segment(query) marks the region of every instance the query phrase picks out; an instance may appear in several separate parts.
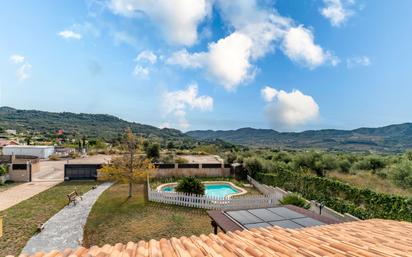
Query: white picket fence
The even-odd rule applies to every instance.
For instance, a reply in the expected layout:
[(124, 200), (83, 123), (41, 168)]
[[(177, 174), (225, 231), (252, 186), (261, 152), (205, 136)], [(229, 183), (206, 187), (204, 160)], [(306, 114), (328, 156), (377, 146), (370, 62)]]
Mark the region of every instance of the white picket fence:
[(271, 195), (245, 196), (241, 196), (233, 198), (221, 198), (201, 195), (197, 195), (173, 192), (165, 192), (152, 190), (149, 184), (148, 191), (148, 196), (150, 201), (168, 204), (180, 205), (182, 206), (200, 208), (206, 209), (227, 210), (239, 209), (248, 208), (263, 208), (277, 206), (279, 203), (279, 198), (275, 194)]

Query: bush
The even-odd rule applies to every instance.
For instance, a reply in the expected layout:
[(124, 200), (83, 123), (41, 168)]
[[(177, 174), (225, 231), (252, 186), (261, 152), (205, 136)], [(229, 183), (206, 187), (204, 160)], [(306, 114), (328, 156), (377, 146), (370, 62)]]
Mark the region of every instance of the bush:
[(339, 172), (340, 171), (344, 173), (348, 173), (350, 170), (352, 166), (351, 162), (349, 160), (345, 159), (338, 161)]
[(4, 176), (4, 175), (8, 174), (8, 166), (3, 164), (1, 165), (0, 166), (0, 176)]
[(179, 181), (179, 182), (175, 189), (176, 192), (180, 192), (185, 193), (200, 195), (204, 195), (205, 191), (205, 187), (204, 187), (203, 183), (200, 182), (202, 181), (193, 177), (186, 177)]
[(49, 160), (56, 161), (60, 160), (60, 156), (56, 154), (53, 154), (49, 156)]
[(249, 157), (244, 160), (244, 166), (250, 176), (253, 177), (258, 173), (263, 172), (263, 168), (262, 161), (259, 159), (255, 157)]
[[(269, 174), (265, 173), (259, 173), (255, 179), (267, 185), (278, 186), (288, 191), (300, 193), (303, 197), (325, 203), (325, 205), (341, 213), (349, 213), (361, 219), (380, 218), (388, 219), (412, 221), (412, 198), (405, 197), (374, 192), (373, 190), (359, 188), (336, 180), (287, 171), (282, 171)], [(407, 177), (411, 177), (402, 175), (400, 178)], [(402, 170), (401, 174), (407, 173)], [(411, 167), (409, 164), (407, 167)]]
[(230, 164), (234, 163), (237, 158), (237, 155), (234, 153), (232, 152), (230, 152), (226, 154), (226, 163)]
[(175, 159), (175, 163), (181, 164), (188, 163), (188, 160), (181, 157), (178, 157)]
[(292, 205), (300, 207), (305, 209), (309, 209), (310, 208), (310, 204), (306, 202), (306, 200), (298, 194), (294, 193), (290, 193), (283, 197), (279, 202), (283, 205)]
[(371, 157), (367, 157), (355, 163), (355, 168), (361, 170), (371, 170), (374, 172), (375, 172), (379, 169), (385, 168), (386, 164), (385, 160), (381, 157), (377, 156), (369, 156)]
[(145, 150), (147, 157), (148, 158), (153, 160), (157, 160), (160, 156), (160, 145), (156, 143), (152, 144), (149, 144), (149, 145), (144, 148), (146, 148)]
[(404, 188), (412, 188), (412, 161), (404, 161), (399, 164), (394, 166), (393, 166), (391, 171), (392, 175), (392, 179), (394, 183)]

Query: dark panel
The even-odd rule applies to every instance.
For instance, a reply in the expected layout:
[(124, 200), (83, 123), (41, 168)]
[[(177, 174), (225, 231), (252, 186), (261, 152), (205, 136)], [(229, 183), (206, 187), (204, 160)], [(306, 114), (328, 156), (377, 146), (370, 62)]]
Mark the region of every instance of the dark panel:
[(173, 163), (163, 163), (159, 164), (155, 164), (156, 168), (161, 169), (171, 169), (175, 168), (175, 164)]
[(65, 168), (64, 173), (65, 180), (93, 180), (97, 179), (97, 172), (102, 166), (99, 164), (65, 164)]
[(202, 168), (221, 168), (222, 166), (221, 164), (215, 163), (204, 163), (206, 164), (202, 164)]
[(199, 168), (199, 164), (183, 163), (185, 164), (178, 164), (178, 168)]
[(12, 169), (15, 170), (26, 170), (27, 168), (27, 164), (12, 164)]

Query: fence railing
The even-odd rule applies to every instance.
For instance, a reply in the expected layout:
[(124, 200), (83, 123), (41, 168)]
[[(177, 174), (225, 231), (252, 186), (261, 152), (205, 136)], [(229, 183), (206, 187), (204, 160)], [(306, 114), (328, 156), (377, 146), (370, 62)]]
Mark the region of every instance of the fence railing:
[(228, 198), (224, 198), (200, 195), (172, 192), (165, 192), (152, 190), (149, 184), (148, 189), (148, 196), (150, 201), (168, 204), (172, 204), (184, 206), (189, 207), (201, 208), (205, 209), (228, 210), (248, 208), (264, 208), (276, 206), (279, 204), (279, 199), (275, 194), (271, 195), (245, 196), (232, 197)]

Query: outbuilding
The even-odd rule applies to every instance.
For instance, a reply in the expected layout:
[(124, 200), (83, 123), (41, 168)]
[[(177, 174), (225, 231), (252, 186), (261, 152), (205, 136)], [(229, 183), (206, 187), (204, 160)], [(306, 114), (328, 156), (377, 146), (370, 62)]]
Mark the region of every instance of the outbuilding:
[(3, 154), (6, 155), (18, 155), (35, 156), (42, 159), (46, 159), (55, 152), (54, 147), (55, 146), (45, 146), (25, 145), (9, 145), (4, 147), (3, 148)]

